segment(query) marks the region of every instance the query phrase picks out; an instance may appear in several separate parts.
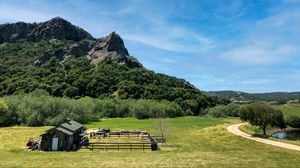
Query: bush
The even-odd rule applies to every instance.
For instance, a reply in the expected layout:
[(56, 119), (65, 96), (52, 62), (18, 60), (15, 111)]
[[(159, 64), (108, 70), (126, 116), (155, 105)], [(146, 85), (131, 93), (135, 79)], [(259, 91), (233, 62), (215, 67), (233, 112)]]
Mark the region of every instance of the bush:
[(9, 119), (8, 112), (8, 107), (4, 100), (0, 100), (0, 125), (7, 125), (7, 120)]
[(219, 105), (214, 107), (209, 109), (208, 114), (209, 115), (216, 118), (227, 117), (227, 107), (223, 105)]
[(41, 94), (26, 94), (24, 95), (17, 95), (13, 96), (5, 97), (9, 108), (8, 113), (17, 119), (10, 124), (17, 124), (33, 126), (48, 125), (57, 125), (66, 118), (70, 118), (82, 123), (86, 123), (90, 121), (95, 121), (99, 119), (99, 118), (95, 113), (94, 107), (91, 105), (94, 103), (87, 103), (88, 100), (86, 98), (82, 100), (75, 100), (67, 98), (63, 98), (53, 97)]
[(210, 116), (218, 118), (223, 117), (237, 117), (238, 115), (239, 106), (236, 104), (232, 103), (226, 106), (224, 105), (219, 105), (209, 109), (208, 111), (208, 115), (210, 115)]
[(103, 117), (109, 118), (120, 117), (135, 117), (139, 119), (154, 118), (158, 116), (171, 117), (176, 117), (184, 115), (182, 108), (175, 102), (164, 101), (146, 100), (141, 99), (137, 100), (105, 99), (94, 99), (89, 97), (85, 97), (77, 100), (67, 98), (53, 97), (49, 95), (49, 93), (42, 90), (37, 90), (29, 94), (18, 95), (3, 97), (7, 103), (8, 109), (3, 112), (1, 110), (1, 126), (16, 124), (33, 126), (48, 125), (56, 125), (62, 122), (66, 117), (82, 123), (86, 123), (92, 121), (96, 121)]
[(298, 116), (289, 116), (286, 121), (287, 125), (294, 128), (300, 128), (300, 117)]
[(233, 117), (238, 117), (239, 115), (239, 105), (238, 105), (234, 103), (231, 103), (227, 105), (227, 112), (228, 116)]

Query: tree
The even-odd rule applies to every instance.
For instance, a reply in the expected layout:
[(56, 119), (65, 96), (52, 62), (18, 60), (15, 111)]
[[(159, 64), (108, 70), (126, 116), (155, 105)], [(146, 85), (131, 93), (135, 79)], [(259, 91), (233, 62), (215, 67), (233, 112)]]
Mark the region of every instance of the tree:
[(300, 117), (299, 116), (291, 115), (293, 116), (289, 116), (287, 119), (287, 123), (286, 121), (287, 125), (289, 125), (291, 127), (296, 128), (300, 128)]
[(277, 110), (266, 104), (262, 103), (254, 103), (250, 104), (240, 108), (240, 118), (245, 121), (249, 121), (251, 125), (255, 125), (260, 127), (263, 131), (264, 136), (266, 136), (266, 128), (270, 126), (278, 127), (282, 129), (287, 127), (286, 126), (284, 120), (284, 118), (282, 112), (279, 110)]
[(0, 126), (6, 125), (7, 123), (8, 117), (9, 117), (7, 113), (8, 111), (8, 107), (5, 101), (4, 100), (0, 100)]
[(75, 96), (79, 95), (79, 89), (69, 85), (65, 90), (64, 93), (65, 96), (68, 97), (74, 98)]
[(210, 116), (218, 118), (223, 117), (237, 117), (238, 115), (239, 106), (237, 104), (231, 103), (226, 106), (224, 105), (218, 105), (214, 107), (209, 109), (208, 111), (208, 115), (212, 115)]
[(156, 115), (156, 120), (154, 124), (154, 128), (159, 132), (162, 137), (165, 137), (169, 127), (168, 124), (167, 120), (166, 119), (164, 114), (161, 113)]

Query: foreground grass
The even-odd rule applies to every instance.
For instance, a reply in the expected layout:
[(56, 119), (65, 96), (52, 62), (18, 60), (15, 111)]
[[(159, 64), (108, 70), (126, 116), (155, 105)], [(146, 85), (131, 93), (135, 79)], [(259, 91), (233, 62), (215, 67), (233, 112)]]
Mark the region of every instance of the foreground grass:
[[(162, 150), (153, 152), (149, 151), (91, 151), (83, 150), (76, 152), (48, 152), (30, 151), (24, 150), (24, 146), (27, 140), (31, 137), (37, 137), (50, 127), (14, 127), (0, 128), (0, 167), (204, 167), (298, 167), (300, 162), (300, 152), (279, 148), (255, 142), (239, 137), (227, 132), (226, 127), (231, 124), (239, 122), (239, 119), (220, 119), (193, 117), (182, 117), (184, 118), (169, 119), (169, 129), (167, 139), (168, 147), (163, 147)], [(156, 133), (153, 128), (154, 120), (140, 120), (128, 118), (130, 119), (108, 119), (85, 125), (90, 128), (95, 128), (128, 129), (134, 129), (147, 130)]]

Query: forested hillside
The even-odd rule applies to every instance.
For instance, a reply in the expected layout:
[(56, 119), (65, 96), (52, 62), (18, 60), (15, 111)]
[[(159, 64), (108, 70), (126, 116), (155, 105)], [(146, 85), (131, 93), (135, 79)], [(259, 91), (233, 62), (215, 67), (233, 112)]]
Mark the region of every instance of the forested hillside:
[(114, 32), (107, 36), (102, 38), (96, 39), (83, 30), (63, 19), (59, 18), (54, 18), (49, 21), (41, 23), (26, 23), (6, 24), (0, 26), (0, 97), (21, 94), (27, 94), (37, 89), (43, 90), (56, 97), (66, 97), (75, 99), (79, 99), (87, 96), (92, 98), (107, 99), (142, 99), (165, 100), (177, 103), (186, 114), (197, 115), (201, 115), (206, 108), (214, 106), (218, 104), (225, 104), (229, 101), (213, 96), (209, 96), (200, 91), (188, 82), (184, 80), (151, 71), (146, 69), (133, 57), (129, 53), (125, 47), (122, 38)]
[(290, 100), (300, 99), (300, 92), (280, 92), (262, 93), (250, 93), (234, 91), (212, 91), (207, 93), (213, 96), (218, 96), (235, 101), (275, 101), (279, 103), (280, 104), (285, 103)]

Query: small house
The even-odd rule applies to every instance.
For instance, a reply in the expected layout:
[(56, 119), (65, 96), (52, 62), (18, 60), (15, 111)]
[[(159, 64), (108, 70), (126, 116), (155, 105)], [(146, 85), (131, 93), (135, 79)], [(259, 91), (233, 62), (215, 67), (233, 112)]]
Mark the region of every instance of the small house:
[(48, 151), (65, 151), (78, 150), (80, 146), (80, 142), (82, 139), (85, 133), (86, 127), (83, 125), (77, 122), (72, 120), (66, 119), (64, 123), (60, 124), (57, 126), (48, 130), (43, 134), (41, 136), (41, 150)]

